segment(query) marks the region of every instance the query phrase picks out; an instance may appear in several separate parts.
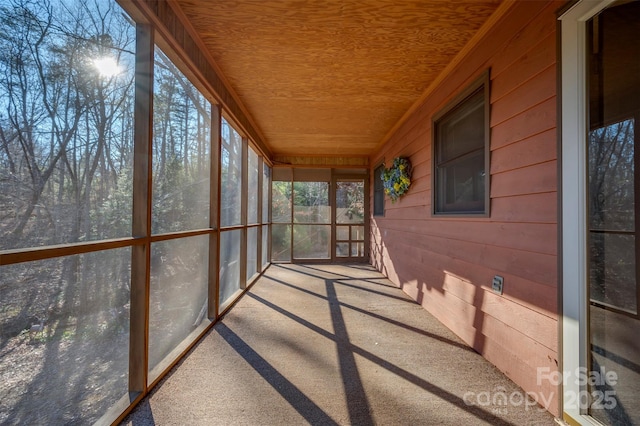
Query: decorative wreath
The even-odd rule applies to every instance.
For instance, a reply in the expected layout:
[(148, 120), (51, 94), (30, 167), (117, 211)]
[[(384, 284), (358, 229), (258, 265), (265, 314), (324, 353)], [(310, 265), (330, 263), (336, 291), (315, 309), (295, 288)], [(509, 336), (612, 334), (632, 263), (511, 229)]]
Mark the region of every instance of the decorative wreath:
[(402, 157), (396, 157), (393, 161), (391, 168), (385, 168), (381, 177), (384, 187), (384, 191), (391, 199), (393, 203), (401, 196), (407, 192), (411, 182), (411, 164), (408, 158)]

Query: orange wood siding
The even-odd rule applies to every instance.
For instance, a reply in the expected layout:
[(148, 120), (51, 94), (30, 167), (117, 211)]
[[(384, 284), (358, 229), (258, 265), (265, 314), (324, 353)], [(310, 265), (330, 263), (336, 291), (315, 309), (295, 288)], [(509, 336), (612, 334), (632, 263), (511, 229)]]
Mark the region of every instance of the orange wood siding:
[[(537, 368), (558, 369), (557, 236), (557, 199), (556, 74), (556, 10), (563, 5), (561, 0), (517, 3), (443, 81), (440, 85), (372, 158), (370, 164), (390, 163), (395, 156), (409, 156), (413, 165), (412, 185), (408, 193), (396, 203), (386, 200), (384, 216), (371, 218), (371, 262), (413, 298), (528, 392), (542, 394), (547, 402), (539, 401), (558, 416), (558, 389), (547, 383), (537, 384)], [(450, 218), (431, 217), (431, 117), (487, 68), (491, 68), (491, 183), (491, 217)], [(494, 274), (504, 276), (504, 293), (499, 295), (490, 290)]]

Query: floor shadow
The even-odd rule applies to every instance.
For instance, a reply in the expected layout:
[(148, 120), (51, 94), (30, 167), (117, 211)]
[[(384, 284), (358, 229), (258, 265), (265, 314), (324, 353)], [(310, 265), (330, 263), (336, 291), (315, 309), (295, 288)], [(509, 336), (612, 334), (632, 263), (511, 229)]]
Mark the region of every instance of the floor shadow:
[[(391, 284), (385, 284), (374, 281), (377, 280), (388, 281), (387, 277), (381, 276), (355, 277), (321, 269), (321, 268), (308, 265), (297, 264), (295, 268), (286, 268), (294, 272), (305, 274), (320, 279), (327, 279), (327, 277), (319, 276), (309, 272), (303, 272), (302, 268), (322, 273), (334, 275), (341, 278), (335, 279), (337, 278), (329, 278), (338, 281), (361, 281), (384, 287), (396, 289), (399, 287)], [(378, 271), (374, 270), (370, 265), (366, 268), (359, 268), (362, 270), (378, 273)], [(344, 264), (345, 267), (349, 267), (351, 269), (359, 269), (351, 264)], [(330, 265), (335, 267), (335, 264)]]
[(415, 301), (406, 297), (396, 296), (392, 295), (382, 292), (370, 289), (365, 288), (351, 284), (345, 283), (344, 280), (338, 280), (334, 282), (339, 285), (348, 287), (367, 292), (379, 295), (385, 297), (390, 298), (404, 302), (408, 303), (415, 304)]
[(223, 322), (219, 322), (213, 329), (265, 380), (303, 417), (311, 424), (334, 425), (339, 425), (334, 420), (286, 378), (228, 327)]
[(334, 340), (336, 344), (341, 376), (343, 384), (349, 416), (351, 424), (366, 425), (373, 425), (374, 423), (371, 416), (369, 404), (356, 363), (346, 325), (336, 293), (335, 284), (332, 280), (325, 280), (325, 284), (332, 323), (335, 335)]
[[(424, 330), (375, 313), (352, 305), (347, 303), (338, 301), (341, 306), (388, 323), (432, 339), (437, 340), (442, 342), (470, 352), (476, 352), (472, 348), (467, 345)], [(270, 280), (276, 283), (310, 295), (322, 299), (328, 299), (322, 295), (309, 290), (275, 278), (269, 277)]]
[[(507, 426), (513, 424), (476, 405), (470, 405), (464, 401), (463, 397), (454, 394), (419, 377), (390, 362), (379, 357), (372, 353), (350, 343), (343, 350), (347, 350), (353, 354), (358, 355), (432, 394), (445, 401), (493, 425)], [(274, 304), (263, 298), (252, 293), (247, 293), (248, 296), (278, 312), (290, 319), (304, 326), (330, 340), (336, 342), (337, 340), (335, 335), (308, 321)]]
[(156, 424), (150, 404), (147, 397), (136, 407), (135, 415), (132, 415), (130, 419), (132, 426), (155, 426)]
[[(600, 398), (593, 402), (589, 412), (598, 420), (607, 422), (613, 425), (624, 426), (630, 426), (634, 425), (634, 421), (629, 415), (624, 405), (618, 398), (616, 390), (604, 380), (593, 387), (592, 391), (596, 392), (595, 397), (604, 395), (606, 399), (600, 400)], [(593, 356), (592, 359), (592, 371), (602, 371), (601, 366)], [(601, 405), (601, 409), (596, 407)]]
[(473, 348), (481, 354), (484, 354), (485, 348), (485, 335), (483, 334), (484, 318), (485, 314), (482, 310), (485, 296), (485, 292), (477, 283), (474, 288), (473, 307), (475, 308), (473, 324), (473, 327), (475, 331), (473, 344)]
[(636, 373), (640, 374), (640, 365), (629, 360), (628, 359), (617, 354), (600, 346), (592, 344), (591, 348), (593, 352), (606, 358)]
[[(343, 275), (330, 272), (325, 272), (337, 276), (344, 278), (338, 279), (331, 279), (331, 281), (337, 284), (371, 293), (413, 304), (415, 302), (409, 298), (391, 295), (387, 293), (382, 292), (371, 289), (365, 288), (344, 282), (349, 280), (360, 281), (365, 281), (368, 279), (376, 279), (376, 277), (362, 278), (364, 279), (350, 278)], [(327, 280), (329, 278), (302, 271), (299, 269), (283, 267), (296, 273), (309, 276), (315, 279)], [(309, 267), (305, 265), (297, 265), (301, 268), (312, 269), (318, 269)], [(385, 286), (390, 288), (397, 289), (397, 287)], [(326, 271), (318, 270), (324, 272)]]

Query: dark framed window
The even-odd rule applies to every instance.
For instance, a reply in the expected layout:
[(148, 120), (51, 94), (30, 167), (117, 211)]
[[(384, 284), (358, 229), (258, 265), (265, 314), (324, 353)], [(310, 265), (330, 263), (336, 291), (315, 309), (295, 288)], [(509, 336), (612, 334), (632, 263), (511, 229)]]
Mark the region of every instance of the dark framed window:
[(382, 174), (384, 170), (384, 166), (385, 165), (381, 164), (374, 169), (374, 199), (373, 206), (374, 204), (373, 213), (374, 216), (384, 216), (384, 188), (383, 183), (381, 179)]
[(433, 117), (432, 128), (432, 156), (433, 160), (432, 187), (432, 214), (437, 215), (472, 215), (489, 216), (489, 131), (489, 72), (487, 71), (437, 114)]

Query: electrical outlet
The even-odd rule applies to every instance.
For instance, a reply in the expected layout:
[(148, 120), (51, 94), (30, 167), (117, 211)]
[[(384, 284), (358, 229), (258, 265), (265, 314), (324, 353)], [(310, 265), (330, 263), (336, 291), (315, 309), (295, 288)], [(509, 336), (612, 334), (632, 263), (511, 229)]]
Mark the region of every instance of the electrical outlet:
[(495, 293), (502, 294), (503, 292), (503, 288), (504, 278), (501, 276), (495, 275), (497, 276), (494, 276), (492, 284), (492, 288)]

